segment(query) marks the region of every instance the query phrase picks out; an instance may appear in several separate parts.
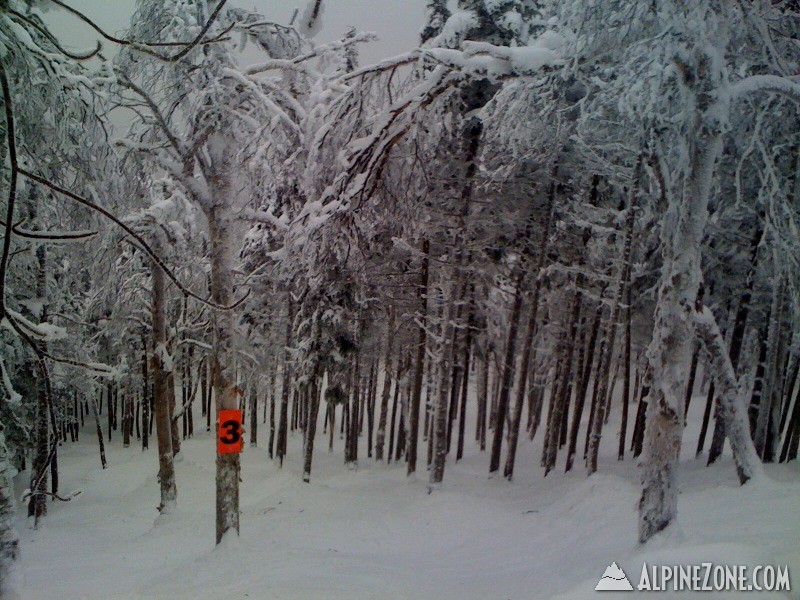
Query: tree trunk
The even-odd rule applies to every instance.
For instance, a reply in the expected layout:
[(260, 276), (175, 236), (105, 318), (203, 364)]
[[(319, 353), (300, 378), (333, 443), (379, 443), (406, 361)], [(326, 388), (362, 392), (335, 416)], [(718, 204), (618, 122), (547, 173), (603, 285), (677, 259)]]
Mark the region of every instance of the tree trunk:
[(417, 297), (420, 323), (418, 329), (411, 404), (409, 408), (409, 437), (407, 447), (407, 475), (410, 475), (416, 471), (417, 454), (419, 431), (419, 417), (424, 365), (426, 342), (426, 328), (429, 280), (429, 261), (430, 243), (426, 238), (422, 243), (422, 259), (420, 280)]
[(793, 407), (787, 430), (786, 436), (784, 440), (784, 446), (781, 453), (780, 462), (788, 462), (797, 459), (798, 451), (800, 444), (800, 386), (794, 396)]
[(272, 459), (274, 456), (274, 452), (276, 429), (275, 413), (276, 395), (275, 391), (276, 375), (276, 368), (274, 362), (270, 371), (269, 388), (269, 428), (270, 432), (269, 436), (268, 449), (269, 458)]
[(250, 447), (257, 447), (258, 409), (258, 390), (254, 385), (250, 392), (250, 433)]
[(614, 308), (609, 323), (608, 338), (603, 359), (602, 368), (597, 372), (601, 383), (595, 417), (592, 423), (592, 433), (587, 462), (588, 473), (591, 474), (597, 471), (600, 441), (602, 436), (602, 430), (606, 415), (608, 388), (608, 380), (611, 362), (614, 352), (616, 333), (626, 282), (630, 274), (632, 254), (635, 219), (636, 195), (638, 194), (639, 182), (638, 178), (642, 159), (640, 155), (639, 163), (631, 195), (631, 199), (626, 222), (625, 245), (623, 254), (624, 262), (615, 298)]
[(684, 427), (687, 423), (687, 416), (694, 388), (699, 361), (700, 349), (700, 345), (695, 343), (695, 348), (692, 356), (689, 373), (684, 402)]
[(91, 404), (96, 426), (96, 430), (98, 438), (100, 458), (101, 458), (101, 464), (103, 469), (107, 469), (107, 464), (105, 454), (104, 440), (101, 425), (98, 405), (97, 401), (93, 398)]
[(602, 319), (603, 306), (601, 302), (597, 308), (591, 331), (585, 358), (583, 372), (580, 379), (580, 383), (576, 391), (575, 408), (569, 436), (568, 449), (565, 472), (572, 470), (577, 446), (577, 442), (580, 424), (583, 412), (591, 374), (591, 368), (594, 361), (594, 353)]
[[(173, 456), (179, 455), (181, 444), (181, 438), (178, 425), (178, 418), (175, 416), (176, 412), (176, 399), (175, 388), (174, 365), (172, 370), (168, 371), (166, 374), (167, 379), (166, 390), (168, 401), (170, 420), (170, 428), (172, 440), (172, 450)], [(164, 352), (167, 353), (166, 342)]]
[[(714, 403), (715, 391), (713, 382), (709, 385), (700, 433), (696, 450), (696, 457), (702, 453), (707, 433), (711, 411)], [(720, 428), (722, 428), (722, 421), (720, 420)], [(724, 440), (724, 435), (720, 439)]]
[(547, 445), (547, 453), (545, 463), (545, 476), (555, 468), (558, 448), (561, 435), (561, 426), (565, 413), (568, 413), (568, 407), (570, 392), (569, 382), (571, 374), (579, 323), (582, 298), (581, 288), (584, 278), (579, 274), (576, 278), (572, 312), (569, 323), (569, 330), (564, 333), (566, 345), (566, 357), (563, 365), (562, 382), (560, 386), (559, 395), (554, 405), (554, 412), (552, 416), (549, 441)]
[[(217, 200), (207, 213), (211, 251), (211, 298), (218, 306), (230, 306), (233, 301), (234, 240), (233, 219), (225, 205), (232, 193), (230, 175), (225, 173), (218, 176), (214, 182), (213, 197)], [(234, 322), (232, 310), (216, 310), (212, 320), (212, 383), (216, 404), (216, 415), (222, 410), (239, 409), (239, 399), (234, 370), (234, 355), (233, 344)], [(216, 455), (216, 544), (220, 542), (228, 531), (239, 532), (239, 485), (240, 457), (238, 453)]]
[(279, 461), (281, 467), (287, 450), (290, 387), (292, 375), (291, 362), (290, 345), (292, 341), (292, 325), (295, 309), (290, 291), (287, 295), (288, 299), (287, 304), (287, 316), (285, 338), (285, 348), (282, 378), (281, 401), (281, 410), (278, 427), (276, 455)]
[(12, 466), (2, 427), (0, 429), (0, 598), (5, 597), (10, 587), (8, 582), (14, 563), (18, 557), (18, 535), (14, 527), (14, 522), (16, 515), (13, 480), (13, 475), (15, 471)]
[(345, 462), (351, 465), (352, 467), (357, 468), (358, 454), (359, 428), (361, 385), (361, 368), (360, 364), (361, 358), (360, 350), (356, 356), (356, 360), (353, 372), (353, 389), (351, 409), (349, 413), (350, 420), (348, 429), (349, 433), (348, 441), (349, 443), (349, 452), (347, 453)]
[[(451, 296), (446, 295), (444, 300), (447, 304), (444, 314), (444, 320), (442, 328), (439, 358), (439, 382), (433, 416), (433, 436), (429, 443), (433, 445), (432, 457), (428, 488), (429, 492), (440, 487), (444, 474), (447, 450), (446, 443), (447, 425), (448, 384), (453, 355), (453, 319), (455, 315), (454, 303)], [(454, 283), (450, 286), (458, 285)]]
[[(730, 359), (735, 372), (737, 369), (743, 345), (749, 314), (751, 298), (755, 279), (755, 273), (758, 261), (758, 249), (763, 233), (763, 227), (757, 226), (750, 244), (751, 261), (745, 288), (741, 295), (734, 320), (733, 328), (730, 345)], [(707, 464), (713, 464), (718, 459), (722, 452), (726, 434), (723, 421), (717, 413), (715, 417), (715, 425)], [(705, 438), (705, 427), (700, 437)], [(698, 443), (698, 447), (702, 452), (702, 444)]]
[(130, 393), (125, 393), (122, 403), (123, 419), (122, 427), (123, 441), (123, 447), (129, 447), (130, 445), (132, 414), (132, 410), (131, 401), (132, 397)]
[(303, 481), (307, 483), (310, 482), (311, 469), (312, 465), (314, 440), (315, 436), (318, 417), (319, 401), (318, 378), (316, 372), (312, 377), (309, 392), (309, 401), (308, 414), (304, 440), (304, 460)]
[(760, 476), (763, 470), (751, 438), (743, 395), (727, 350), (724, 339), (710, 310), (698, 304), (694, 322), (695, 329), (709, 356), (710, 370), (714, 378), (715, 387), (719, 390), (719, 408), (730, 444), (740, 484), (744, 484), (752, 478)]
[(596, 366), (590, 407), (589, 421), (586, 434), (583, 455), (585, 461), (588, 456), (593, 428), (593, 424), (596, 417), (601, 379), (600, 375), (607, 339), (604, 337), (601, 341), (598, 353), (598, 357)]
[[(704, 344), (714, 360), (712, 371), (718, 381), (723, 416), (741, 481), (746, 481), (758, 468), (753, 462), (754, 450), (746, 426), (746, 413), (742, 415), (742, 399), (736, 397), (736, 375), (727, 351), (721, 354), (719, 345), (722, 340), (712, 316), (704, 313), (705, 330), (700, 327), (695, 308), (702, 280), (701, 245), (708, 216), (708, 205), (716, 161), (722, 150), (722, 139), (713, 116), (702, 115), (695, 128), (698, 144), (690, 150), (690, 165), (680, 201), (669, 208), (663, 222), (662, 234), (664, 257), (655, 313), (653, 337), (648, 354), (653, 380), (645, 434), (646, 453), (642, 471), (642, 492), (639, 505), (639, 541), (644, 542), (669, 525), (677, 515), (678, 490), (676, 478), (683, 426), (683, 401), (685, 382), (681, 375), (690, 361), (695, 334), (705, 335)], [(697, 89), (698, 109), (703, 110), (711, 96)], [(702, 78), (694, 86), (706, 84)]]
[(479, 444), (480, 450), (485, 452), (486, 444), (487, 423), (489, 380), (489, 376), (490, 356), (488, 346), (488, 341), (485, 341), (483, 355), (481, 363), (481, 370), (479, 374), (478, 389), (478, 413), (476, 421), (476, 440)]
[(781, 418), (779, 426), (779, 431), (784, 431), (791, 406), (792, 393), (799, 379), (800, 371), (800, 356), (795, 355), (791, 357), (793, 363), (791, 368), (787, 368), (788, 375), (786, 379), (781, 393), (782, 397), (783, 408), (781, 412)]
[(683, 425), (683, 411), (685, 380), (680, 375), (690, 362), (694, 340), (693, 311), (701, 282), (700, 246), (708, 214), (708, 200), (713, 178), (714, 164), (723, 144), (718, 134), (698, 129), (696, 135), (704, 137), (704, 146), (693, 149), (691, 167), (681, 200), (672, 204), (664, 217), (662, 231), (663, 263), (654, 318), (655, 324), (648, 354), (653, 383), (648, 404), (647, 425), (645, 432), (645, 458), (642, 464), (642, 491), (639, 504), (639, 541), (644, 542), (670, 524), (677, 514), (678, 491), (676, 477)]
[(474, 286), (472, 286), (470, 292), (468, 310), (467, 326), (464, 343), (464, 361), (462, 365), (462, 370), (461, 389), (460, 393), (461, 401), (459, 415), (458, 437), (456, 461), (461, 460), (463, 456), (466, 421), (466, 412), (468, 396), (469, 374), (470, 366), (472, 355), (472, 346), (473, 332), (475, 325)]
[[(459, 392), (461, 388), (462, 366), (458, 359), (461, 350), (460, 346), (462, 337), (460, 332), (463, 315), (463, 308), (467, 293), (468, 283), (465, 277), (460, 277), (459, 293), (458, 295), (455, 313), (455, 321), (457, 325), (453, 329), (452, 349), (453, 355), (453, 363), (451, 366), (451, 382), (448, 413), (446, 439), (446, 447), (449, 455), (451, 449), (453, 425), (456, 419), (459, 403)], [(459, 273), (463, 267), (459, 256), (458, 267)]]
[(394, 456), (395, 438), (396, 424), (398, 412), (400, 389), (400, 379), (402, 371), (402, 359), (398, 357), (397, 373), (397, 377), (395, 380), (390, 427), (389, 445), (388, 452), (387, 462), (391, 463)]
[(142, 371), (143, 385), (142, 389), (141, 430), (142, 450), (148, 449), (149, 445), (149, 433), (148, 428), (150, 417), (150, 388), (148, 364), (148, 346), (146, 338), (143, 333), (142, 338), (143, 357), (142, 355)]
[(109, 443), (112, 438), (112, 430), (116, 429), (114, 422), (113, 397), (113, 391), (111, 383), (106, 383), (106, 399), (107, 415), (108, 437)]
[[(386, 427), (391, 384), (391, 379), (390, 375), (394, 336), (395, 332), (395, 311), (393, 307), (389, 307), (389, 320), (387, 332), (386, 350), (384, 364), (384, 375), (379, 418), (376, 440), (376, 460), (381, 462), (384, 458), (384, 450)], [(416, 372), (415, 374), (415, 383), (416, 381)]]
[(32, 463), (30, 488), (31, 492), (28, 507), (28, 517), (34, 517), (34, 528), (38, 529), (40, 522), (47, 513), (48, 470), (51, 457), (51, 450), (50, 413), (45, 381), (40, 377), (36, 382), (37, 394), (36, 417), (36, 453)]
[(556, 182), (557, 168), (554, 168), (548, 192), (548, 198), (545, 221), (542, 227), (537, 246), (537, 255), (533, 267), (534, 287), (530, 304), (531, 304), (523, 346), (521, 364), (520, 379), (518, 383), (512, 419), (509, 432), (509, 444), (504, 471), (504, 476), (511, 481), (513, 475), (522, 411), (531, 361), (532, 346), (535, 333), (542, 285), (541, 271), (546, 260), (553, 221), (556, 193)]
[(783, 277), (773, 291), (773, 297), (767, 342), (767, 354), (765, 364), (765, 375), (759, 407), (754, 439), (755, 448), (760, 458), (766, 462), (774, 462), (774, 445), (767, 443), (771, 433), (774, 440), (777, 436), (775, 430), (776, 421), (774, 415), (779, 414), (779, 409), (776, 405), (779, 400), (778, 388), (779, 384), (779, 362), (781, 362), (780, 349), (781, 344), (780, 340), (783, 323), (783, 312), (784, 296)]
[(367, 420), (367, 455), (369, 459), (373, 456), (373, 442), (374, 420), (375, 394), (375, 390), (378, 366), (378, 360), (371, 365), (370, 374), (366, 400)]
[(170, 380), (164, 364), (168, 360), (166, 344), (166, 302), (165, 274), (156, 264), (151, 264), (152, 278), (152, 321), (153, 341), (150, 360), (154, 386), (155, 421), (159, 460), (160, 503), (158, 509), (162, 513), (170, 512), (176, 505), (177, 496), (172, 443), (173, 439), (170, 403)]
[[(625, 324), (623, 390), (621, 423), (620, 428), (618, 451), (618, 460), (624, 460), (626, 442), (631, 386), (631, 329), (632, 307), (632, 291), (631, 272), (629, 268), (626, 286), (626, 311)], [(690, 380), (689, 387), (693, 386), (694, 376), (690, 371)], [(694, 365), (694, 372), (696, 373), (697, 362), (695, 358)]]
[(523, 296), (521, 289), (524, 277), (524, 273), (520, 267), (515, 279), (515, 291), (503, 364), (495, 425), (493, 436), (490, 460), (489, 473), (496, 472), (499, 468), (502, 442), (509, 403), (509, 396), (513, 387), (516, 352), (516, 347)]

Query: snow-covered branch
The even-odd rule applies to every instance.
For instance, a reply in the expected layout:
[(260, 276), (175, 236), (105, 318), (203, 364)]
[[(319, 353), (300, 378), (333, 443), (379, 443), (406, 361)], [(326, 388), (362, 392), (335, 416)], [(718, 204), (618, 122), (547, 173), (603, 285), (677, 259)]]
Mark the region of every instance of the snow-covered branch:
[(763, 475), (762, 467), (751, 438), (746, 408), (742, 391), (729, 356), (727, 345), (711, 310), (705, 306), (699, 306), (694, 315), (695, 330), (707, 352), (712, 366), (711, 373), (714, 379), (721, 413), (731, 445), (738, 475), (741, 483)]

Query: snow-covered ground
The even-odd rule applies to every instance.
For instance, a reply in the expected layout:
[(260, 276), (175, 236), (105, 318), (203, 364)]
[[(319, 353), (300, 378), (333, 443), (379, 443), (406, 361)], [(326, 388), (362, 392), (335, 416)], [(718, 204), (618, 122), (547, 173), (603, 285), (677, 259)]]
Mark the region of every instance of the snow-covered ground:
[[(580, 462), (577, 471), (564, 476), (563, 466), (543, 479), (539, 466), (540, 442), (522, 442), (513, 484), (500, 477), (487, 479), (488, 457), (469, 444), (465, 459), (457, 465), (448, 462), (443, 491), (427, 494), (424, 466), (419, 478), (405, 478), (405, 465), (374, 464), (363, 443), (357, 472), (342, 465), (342, 443), (337, 437), (334, 454), (327, 453), (327, 437), (318, 439), (311, 484), (300, 481), (300, 434), (294, 434), (283, 470), (268, 460), (265, 449), (245, 447), (242, 459), (241, 536), (214, 547), (214, 440), (204, 431), (185, 443), (177, 466), (178, 510), (170, 516), (158, 517), (157, 455), (154, 447), (143, 453), (138, 446), (122, 449), (118, 433), (108, 450), (109, 469), (102, 471), (94, 437), (87, 426), (79, 443), (63, 445), (59, 459), (63, 492), (81, 488), (84, 492), (70, 503), (51, 503), (44, 529), (31, 531), (21, 509), (19, 521), (25, 599), (120, 598), (186, 599), (211, 598), (298, 599), (315, 598), (514, 599), (615, 597), (616, 593), (594, 592), (594, 587), (612, 561), (618, 563), (636, 587), (643, 563), (672, 565), (702, 562), (789, 565), (793, 590), (788, 595), (747, 593), (743, 597), (800, 598), (800, 469), (797, 464), (768, 466), (769, 482), (740, 489), (729, 457), (710, 469), (692, 457), (697, 437), (692, 425), (703, 401), (696, 398), (686, 435), (678, 524), (643, 547), (636, 543), (638, 475), (634, 460), (618, 463), (613, 457), (618, 416), (612, 413), (599, 473), (587, 478)], [(18, 489), (26, 488), (26, 472), (18, 477)], [(729, 591), (711, 596), (733, 597)]]

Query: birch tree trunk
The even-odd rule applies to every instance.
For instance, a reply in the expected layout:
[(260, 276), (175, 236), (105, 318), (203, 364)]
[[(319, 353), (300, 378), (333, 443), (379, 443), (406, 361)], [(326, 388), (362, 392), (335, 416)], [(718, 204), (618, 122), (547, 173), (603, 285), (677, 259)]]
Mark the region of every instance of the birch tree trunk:
[[(747, 278), (746, 286), (740, 297), (734, 321), (730, 344), (730, 357), (734, 370), (737, 370), (742, 349), (749, 316), (752, 293), (755, 280), (755, 273), (758, 263), (759, 254), (758, 249), (763, 233), (763, 228), (758, 226), (751, 241), (750, 248), (751, 260)], [(715, 421), (711, 445), (709, 451), (708, 464), (712, 464), (718, 459), (722, 452), (726, 435), (722, 418), (717, 413)], [(708, 420), (705, 416), (698, 446), (698, 455), (702, 451), (708, 426)], [(709, 393), (709, 402), (713, 402), (714, 394)], [(706, 411), (710, 411), (710, 405), (707, 405)]]
[[(213, 182), (213, 196), (216, 201), (207, 212), (210, 234), (211, 268), (211, 298), (219, 306), (231, 306), (233, 299), (234, 239), (233, 218), (226, 203), (234, 192), (227, 174), (220, 174)], [(234, 322), (232, 310), (215, 310), (212, 319), (212, 351), (211, 355), (213, 376), (212, 383), (215, 399), (217, 416), (221, 410), (239, 408), (234, 362), (233, 339)], [(216, 464), (216, 542), (218, 545), (228, 531), (239, 532), (239, 480), (240, 458), (238, 453), (217, 455)]]
[(678, 493), (676, 476), (683, 429), (685, 378), (683, 374), (690, 363), (694, 338), (694, 308), (701, 282), (701, 244), (708, 213), (708, 199), (713, 178), (715, 162), (722, 148), (721, 136), (705, 127), (697, 133), (704, 146), (694, 148), (683, 196), (669, 208), (662, 226), (663, 263), (655, 312), (653, 336), (648, 352), (649, 363), (652, 369), (652, 381), (645, 434), (645, 455), (642, 465), (642, 491), (639, 506), (639, 541), (644, 542), (670, 524), (676, 518)]
[(170, 407), (170, 383), (165, 364), (167, 358), (166, 339), (166, 297), (165, 276), (162, 270), (155, 264), (151, 262), (152, 282), (152, 306), (151, 304), (153, 340), (150, 360), (154, 386), (155, 422), (159, 461), (159, 480), (161, 500), (158, 508), (159, 512), (167, 513), (175, 508), (177, 496), (172, 443), (172, 421)]
[[(722, 140), (713, 117), (699, 113), (696, 145), (691, 148), (689, 169), (680, 200), (671, 206), (664, 218), (662, 233), (664, 260), (658, 293), (653, 338), (648, 352), (653, 384), (650, 397), (645, 435), (645, 457), (642, 463), (642, 492), (639, 505), (639, 541), (644, 542), (669, 525), (676, 518), (678, 492), (676, 478), (684, 418), (685, 369), (690, 362), (697, 321), (695, 307), (702, 279), (701, 262), (701, 245), (708, 216), (708, 204), (716, 161), (722, 149)], [(721, 335), (710, 335), (705, 336), (704, 343), (715, 361), (712, 372), (720, 388), (724, 418), (741, 482), (747, 481), (757, 469), (758, 460), (748, 432), (741, 398), (736, 396), (736, 377), (727, 352), (720, 352)], [(703, 111), (709, 102), (709, 95), (698, 93), (698, 107)], [(712, 316), (705, 329), (717, 326)], [(726, 389), (720, 387), (723, 377)]]

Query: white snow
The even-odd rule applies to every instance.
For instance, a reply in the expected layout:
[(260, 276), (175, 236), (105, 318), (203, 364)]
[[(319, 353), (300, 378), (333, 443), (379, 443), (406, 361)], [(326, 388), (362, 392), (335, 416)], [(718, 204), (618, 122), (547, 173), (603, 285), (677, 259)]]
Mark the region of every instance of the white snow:
[[(158, 516), (157, 454), (152, 440), (149, 451), (122, 448), (118, 436), (106, 448), (110, 468), (101, 470), (94, 434), (88, 426), (78, 444), (65, 444), (58, 455), (62, 490), (82, 489), (84, 493), (67, 503), (51, 503), (44, 530), (28, 530), (22, 506), (19, 515), (25, 600), (84, 598), (149, 599), (249, 598), (268, 599), (344, 598), (589, 599), (607, 567), (615, 561), (636, 587), (643, 564), (725, 563), (789, 565), (793, 587), (800, 585), (800, 465), (767, 465), (767, 480), (740, 488), (729, 455), (709, 469), (693, 457), (704, 397), (693, 398), (684, 446), (678, 523), (643, 547), (637, 544), (638, 471), (633, 460), (615, 461), (618, 410), (612, 412), (598, 473), (587, 478), (579, 460), (573, 473), (563, 475), (563, 455), (557, 470), (544, 479), (538, 466), (541, 432), (534, 443), (522, 441), (513, 484), (501, 478), (487, 479), (487, 458), (468, 441), (465, 459), (455, 466), (449, 459), (441, 492), (426, 493), (425, 444), (419, 449), (422, 469), (417, 478), (406, 479), (404, 464), (380, 465), (367, 458), (363, 437), (356, 471), (343, 466), (338, 428), (333, 455), (328, 453), (320, 421), (310, 485), (301, 481), (301, 435), (292, 434), (283, 470), (268, 460), (265, 448), (245, 448), (242, 458), (241, 535), (214, 548), (214, 439), (203, 431), (181, 445), (183, 460), (177, 463), (178, 507), (174, 514)], [(17, 489), (25, 489), (28, 473), (17, 477)], [(262, 444), (266, 441), (269, 426), (259, 425)], [(197, 412), (195, 424), (204, 422)]]

